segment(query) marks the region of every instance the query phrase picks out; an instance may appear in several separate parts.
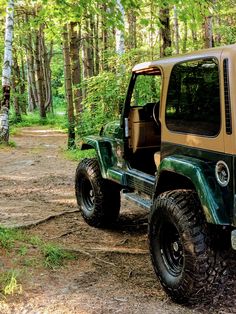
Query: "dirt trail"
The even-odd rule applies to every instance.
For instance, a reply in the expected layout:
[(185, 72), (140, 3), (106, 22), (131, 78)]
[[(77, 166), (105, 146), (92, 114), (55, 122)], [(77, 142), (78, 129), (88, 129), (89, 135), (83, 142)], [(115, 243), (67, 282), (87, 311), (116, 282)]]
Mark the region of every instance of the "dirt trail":
[[(16, 296), (10, 297), (0, 302), (0, 313), (49, 313), (100, 314), (104, 313), (147, 314), (179, 313), (183, 314), (198, 313), (236, 313), (235, 300), (231, 292), (231, 298), (223, 303), (215, 305), (211, 304), (200, 308), (192, 309), (176, 305), (167, 298), (155, 277), (150, 262), (147, 245), (147, 212), (134, 206), (129, 202), (122, 200), (121, 216), (119, 221), (112, 230), (105, 229), (94, 229), (85, 224), (77, 210), (74, 194), (74, 174), (77, 163), (63, 159), (62, 149), (66, 144), (66, 136), (59, 132), (42, 128), (24, 128), (12, 139), (17, 143), (17, 148), (0, 150), (0, 224), (6, 226), (27, 226), (29, 234), (39, 236), (46, 241), (52, 241), (77, 252), (77, 259), (67, 263), (65, 267), (54, 270), (48, 270), (42, 267), (24, 267), (25, 275), (22, 279), (23, 294)], [(0, 271), (2, 266), (0, 262)]]
[(16, 149), (1, 150), (0, 159), (1, 170), (0, 185), (0, 209), (1, 213), (0, 224), (7, 226), (20, 226), (30, 224), (46, 218), (51, 215), (59, 214), (65, 211), (70, 211), (76, 208), (74, 198), (72, 186), (73, 184), (73, 175), (75, 163), (63, 159), (60, 152), (66, 143), (66, 138), (64, 134), (50, 130), (29, 128), (22, 130), (20, 134), (14, 138), (17, 144)]

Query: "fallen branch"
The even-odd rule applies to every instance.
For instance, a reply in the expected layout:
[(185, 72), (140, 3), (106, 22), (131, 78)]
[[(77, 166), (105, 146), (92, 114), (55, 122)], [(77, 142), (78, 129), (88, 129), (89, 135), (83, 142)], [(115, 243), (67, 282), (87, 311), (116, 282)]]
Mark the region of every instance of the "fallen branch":
[(72, 253), (78, 253), (83, 254), (90, 257), (91, 258), (103, 263), (114, 266), (115, 267), (119, 267), (116, 264), (109, 262), (97, 257), (90, 253), (81, 249), (71, 249), (63, 248), (64, 250), (69, 252)]
[(58, 214), (51, 215), (43, 219), (38, 220), (34, 222), (28, 224), (15, 226), (14, 228), (27, 229), (34, 227), (41, 224), (45, 222), (47, 222), (53, 219), (73, 213), (81, 211), (79, 209), (75, 209), (77, 210), (63, 212)]
[[(148, 254), (150, 253), (146, 250), (139, 249), (125, 248), (100, 248), (96, 247), (98, 248), (86, 248), (86, 250), (85, 250), (78, 248), (71, 248), (73, 249), (64, 248), (64, 250), (69, 252), (72, 253), (79, 254), (77, 253), (83, 254), (90, 257), (91, 258), (96, 261), (113, 266), (114, 267), (118, 267), (117, 265), (111, 262), (109, 262), (96, 256), (93, 254), (91, 253), (105, 253), (124, 254)], [(92, 252), (87, 252), (90, 251)]]
[[(86, 252), (89, 251), (96, 253), (106, 253), (123, 254), (140, 255), (144, 255), (149, 254), (149, 252), (148, 250), (131, 248), (125, 248), (119, 247), (121, 248), (115, 247), (101, 247), (103, 248), (97, 247), (89, 247), (91, 248), (86, 248), (86, 251), (83, 251), (88, 253), (89, 255), (90, 253)], [(78, 254), (81, 250), (82, 249), (73, 248), (72, 251), (76, 253), (78, 250)]]

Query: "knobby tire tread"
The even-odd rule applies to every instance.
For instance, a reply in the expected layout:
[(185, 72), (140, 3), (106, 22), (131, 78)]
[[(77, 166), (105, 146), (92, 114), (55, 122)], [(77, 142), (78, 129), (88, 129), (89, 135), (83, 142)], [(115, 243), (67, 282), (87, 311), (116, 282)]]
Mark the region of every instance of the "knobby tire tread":
[[(156, 273), (159, 278), (162, 285), (171, 298), (180, 303), (195, 304), (203, 301), (207, 303), (220, 291), (227, 278), (227, 264), (212, 243), (213, 236), (209, 231), (203, 215), (200, 203), (195, 192), (188, 190), (175, 190), (165, 192), (155, 199), (149, 221), (149, 242), (153, 266)], [(156, 261), (153, 244), (155, 233), (155, 225), (162, 215), (167, 215), (174, 217), (173, 219), (177, 222), (185, 234), (184, 247), (186, 251), (184, 274), (176, 287), (167, 285), (165, 279), (165, 275), (161, 274)], [(189, 253), (187, 250), (188, 247), (194, 249)], [(162, 213), (167, 210), (166, 214)]]
[[(78, 205), (81, 210), (81, 214), (85, 221), (90, 225), (96, 227), (107, 227), (111, 224), (117, 220), (119, 214), (120, 206), (120, 190), (118, 185), (110, 181), (103, 179), (101, 175), (100, 168), (98, 162), (96, 158), (84, 158), (79, 164), (76, 170), (75, 180), (75, 184), (76, 196)], [(83, 197), (79, 188), (80, 180), (81, 176), (83, 176), (89, 180), (93, 188), (95, 194), (95, 198), (94, 207), (92, 212), (89, 216), (83, 209), (82, 202), (81, 198)]]

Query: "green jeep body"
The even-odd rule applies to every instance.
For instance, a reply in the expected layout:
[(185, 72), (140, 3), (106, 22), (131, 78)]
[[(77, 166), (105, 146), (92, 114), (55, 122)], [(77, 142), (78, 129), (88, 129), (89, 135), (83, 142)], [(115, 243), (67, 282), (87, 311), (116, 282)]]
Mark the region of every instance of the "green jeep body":
[[(231, 247), (236, 250), (236, 136), (235, 132), (236, 120), (236, 93), (234, 89), (236, 74), (236, 46), (228, 46), (198, 52), (182, 56), (173, 57), (134, 66), (120, 121), (109, 123), (102, 129), (99, 136), (89, 136), (84, 139), (82, 149), (95, 149), (101, 176), (109, 190), (109, 181), (112, 186), (119, 187), (128, 198), (151, 210), (149, 233), (150, 249), (155, 270), (165, 289), (174, 299), (180, 302), (195, 302), (194, 291), (191, 296), (183, 289), (183, 293), (176, 292), (176, 287), (181, 290), (182, 284), (173, 279), (183, 275), (183, 267), (179, 270), (179, 265), (175, 264), (175, 260), (183, 266), (181, 255), (177, 248), (181, 246), (178, 241), (173, 240), (171, 244), (174, 248), (172, 253), (168, 253), (168, 244), (166, 248), (167, 254), (164, 263), (168, 264), (169, 256), (173, 255), (172, 261), (173, 271), (163, 277), (162, 272), (163, 266), (159, 267), (160, 256), (155, 254), (155, 241), (164, 237), (168, 238), (168, 234), (161, 230), (161, 217), (165, 217), (164, 206), (169, 210), (167, 228), (171, 221), (177, 226), (176, 220), (182, 209), (178, 209), (178, 215), (172, 220), (170, 198), (178, 208), (177, 198), (180, 192), (172, 191), (193, 191), (196, 205), (196, 209), (190, 211), (203, 216), (207, 229), (214, 229), (218, 231), (209, 237), (214, 241), (218, 241), (216, 234), (225, 234), (225, 242), (223, 246), (228, 247), (231, 239)], [(152, 86), (151, 92), (147, 90), (148, 97), (142, 95), (148, 80)], [(155, 231), (155, 223), (159, 226), (159, 232)], [(181, 192), (181, 195), (189, 195), (189, 192)], [(174, 276), (169, 283), (169, 275)], [(197, 288), (198, 279), (194, 281)], [(77, 203), (82, 207), (80, 199)]]

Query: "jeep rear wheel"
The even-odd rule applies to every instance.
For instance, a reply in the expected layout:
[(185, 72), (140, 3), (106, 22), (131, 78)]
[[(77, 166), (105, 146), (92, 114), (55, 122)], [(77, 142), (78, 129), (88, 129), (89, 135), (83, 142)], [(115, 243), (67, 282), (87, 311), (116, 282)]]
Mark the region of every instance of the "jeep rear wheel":
[(227, 275), (224, 264), (217, 253), (217, 250), (213, 248), (211, 235), (208, 229), (201, 211), (201, 206), (196, 195), (193, 191), (179, 190), (162, 193), (154, 202), (149, 221), (149, 243), (153, 266), (156, 273), (159, 278), (162, 285), (171, 298), (180, 303), (185, 303), (194, 304), (211, 298), (212, 293), (215, 293), (226, 277)]
[(95, 227), (99, 227), (108, 226), (112, 223), (118, 218), (120, 207), (120, 190), (118, 185), (102, 178), (97, 160), (94, 158), (90, 159), (83, 159), (79, 164), (76, 170), (75, 181), (75, 189), (77, 201), (79, 207), (82, 215), (85, 221), (90, 225)]

